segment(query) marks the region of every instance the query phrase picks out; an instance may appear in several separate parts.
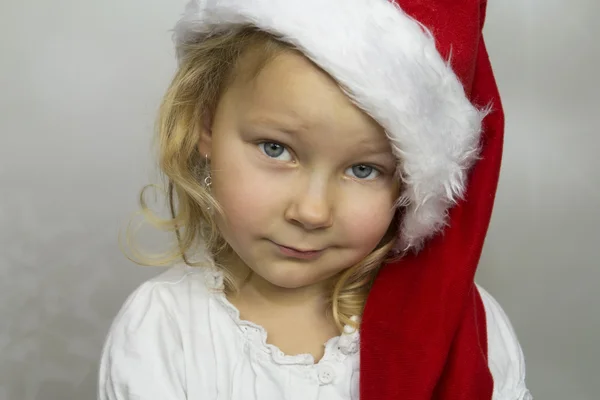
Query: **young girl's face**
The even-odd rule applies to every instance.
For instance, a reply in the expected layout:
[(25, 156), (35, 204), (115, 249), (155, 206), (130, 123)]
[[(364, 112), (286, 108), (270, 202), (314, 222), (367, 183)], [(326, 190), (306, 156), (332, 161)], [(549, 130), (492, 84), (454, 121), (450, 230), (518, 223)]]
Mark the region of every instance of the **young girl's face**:
[(397, 162), (381, 127), (352, 104), (331, 78), (301, 55), (290, 51), (270, 61), (254, 79), (237, 78), (220, 99), (210, 128), (201, 133), (199, 149), (211, 159), (212, 193), (223, 208), (225, 216), (217, 222), (222, 234), (241, 262), (271, 284), (284, 288), (299, 288), (317, 284), (359, 262), (371, 253), (384, 236), (394, 216), (394, 202), (398, 193), (398, 185), (394, 175)]

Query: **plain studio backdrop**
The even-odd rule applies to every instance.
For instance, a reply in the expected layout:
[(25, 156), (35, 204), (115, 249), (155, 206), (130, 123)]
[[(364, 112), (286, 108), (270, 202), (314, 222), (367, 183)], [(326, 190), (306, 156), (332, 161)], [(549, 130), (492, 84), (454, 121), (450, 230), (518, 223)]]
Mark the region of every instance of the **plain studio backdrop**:
[[(184, 0), (29, 1), (3, 0), (0, 4), (0, 400), (95, 399), (98, 359), (109, 325), (128, 294), (145, 279), (161, 270), (136, 266), (123, 257), (117, 245), (117, 234), (137, 208), (138, 190), (147, 183), (158, 183), (151, 152), (153, 124), (160, 98), (176, 66), (169, 31), (183, 9)], [(507, 118), (504, 161), (495, 210), (477, 280), (500, 301), (513, 323), (526, 355), (528, 384), (537, 400), (594, 400), (600, 398), (600, 272), (598, 260), (600, 213), (600, 160), (600, 110), (598, 74), (600, 67), (599, 23), (600, 4), (597, 0), (490, 0), (485, 35), (503, 98)]]

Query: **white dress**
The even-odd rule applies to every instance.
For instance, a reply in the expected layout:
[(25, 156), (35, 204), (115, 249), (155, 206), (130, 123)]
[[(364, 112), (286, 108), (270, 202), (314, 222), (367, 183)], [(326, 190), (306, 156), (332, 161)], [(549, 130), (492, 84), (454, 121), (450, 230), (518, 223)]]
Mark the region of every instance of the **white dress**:
[[(227, 300), (223, 292), (223, 275), (215, 269), (178, 265), (141, 285), (127, 300), (111, 326), (102, 354), (99, 376), (98, 400), (359, 400), (359, 333), (350, 329), (327, 342), (323, 358), (317, 364), (311, 355), (285, 355), (277, 348), (266, 343), (267, 333), (261, 326), (240, 319), (238, 310)], [(528, 400), (532, 398), (525, 386), (525, 369), (522, 351), (508, 319), (496, 301), (480, 287), (487, 318), (489, 363), (494, 380), (494, 400)]]

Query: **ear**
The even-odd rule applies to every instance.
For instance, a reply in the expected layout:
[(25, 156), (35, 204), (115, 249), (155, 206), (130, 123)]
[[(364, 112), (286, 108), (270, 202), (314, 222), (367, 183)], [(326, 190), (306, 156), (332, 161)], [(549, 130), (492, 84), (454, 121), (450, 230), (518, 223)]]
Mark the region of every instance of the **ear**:
[(204, 117), (198, 130), (198, 150), (200, 155), (208, 157), (209, 159), (211, 158), (212, 142), (212, 117), (207, 112)]

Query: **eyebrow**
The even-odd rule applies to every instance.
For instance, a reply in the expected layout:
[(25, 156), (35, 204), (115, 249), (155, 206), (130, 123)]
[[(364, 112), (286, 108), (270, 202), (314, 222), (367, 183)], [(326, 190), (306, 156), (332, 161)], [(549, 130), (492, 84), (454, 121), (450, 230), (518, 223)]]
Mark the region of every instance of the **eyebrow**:
[(250, 124), (264, 126), (275, 129), (284, 133), (292, 135), (298, 134), (299, 132), (306, 131), (310, 128), (301, 121), (292, 117), (287, 118), (291, 121), (286, 122), (282, 119), (261, 115), (248, 118), (245, 122)]
[(376, 141), (370, 140), (365, 138), (356, 143), (356, 147), (373, 154), (384, 154), (391, 153), (393, 156), (389, 142), (380, 141)]

